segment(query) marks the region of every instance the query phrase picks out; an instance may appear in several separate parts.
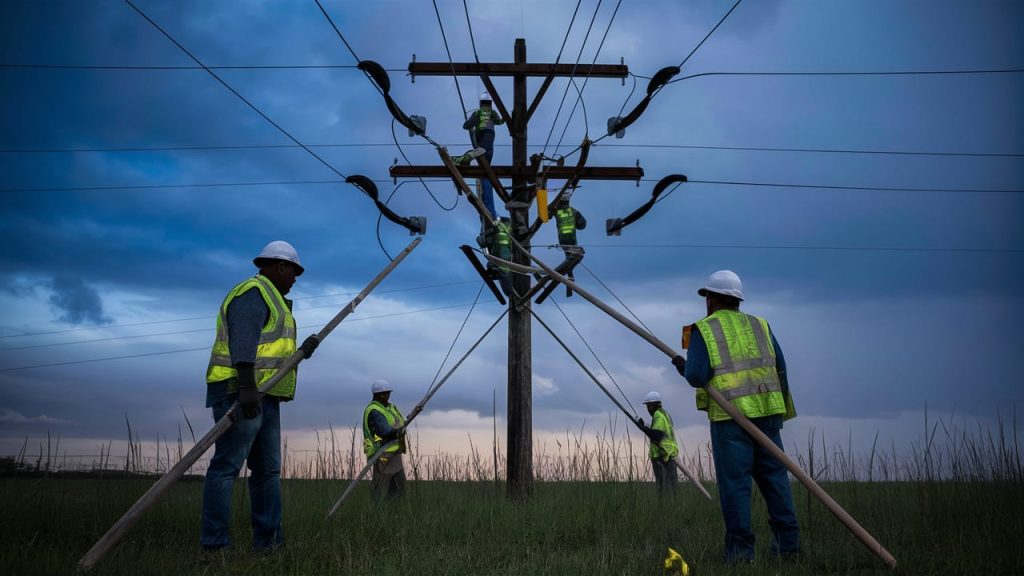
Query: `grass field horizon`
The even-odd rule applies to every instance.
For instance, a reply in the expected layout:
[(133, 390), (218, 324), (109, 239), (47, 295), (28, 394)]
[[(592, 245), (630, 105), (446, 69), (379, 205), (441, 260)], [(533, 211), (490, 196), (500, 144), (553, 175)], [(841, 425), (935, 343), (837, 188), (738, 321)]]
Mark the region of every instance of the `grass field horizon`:
[[(764, 504), (755, 490), (753, 512), (759, 554), (753, 566), (728, 567), (720, 559), (724, 528), (704, 450), (689, 454), (683, 460), (702, 476), (715, 501), (706, 500), (691, 486), (682, 482), (674, 499), (657, 498), (645, 456), (611, 434), (589, 440), (568, 434), (557, 459), (535, 455), (536, 482), (530, 497), (517, 503), (506, 497), (502, 461), (478, 453), (409, 460), (407, 498), (376, 508), (370, 501), (368, 484), (364, 481), (334, 519), (324, 521), (326, 512), (364, 461), (355, 444), (343, 445), (331, 434), (311, 457), (287, 464), (283, 492), (285, 548), (267, 557), (251, 553), (247, 488), (243, 478), (237, 482), (234, 497), (234, 549), (212, 558), (200, 556), (198, 542), (202, 484), (197, 475), (177, 483), (94, 569), (94, 574), (454, 574), (662, 574), (662, 561), (669, 546), (681, 552), (693, 574), (947, 574), (953, 571), (981, 574), (1024, 574), (1019, 535), (1024, 533), (1024, 473), (1014, 419), (993, 429), (957, 429), (940, 420), (926, 423), (924, 439), (902, 456), (873, 446), (868, 454), (855, 454), (808, 439), (807, 448), (790, 454), (900, 562), (895, 570), (887, 569), (799, 484), (792, 485), (807, 556), (799, 563), (777, 564), (766, 557), (770, 536)], [(38, 457), (4, 458), (0, 483), (1, 574), (64, 574), (74, 572), (77, 561), (157, 478), (139, 478), (147, 461), (136, 442), (121, 470), (109, 470), (109, 450), (104, 461), (68, 479), (55, 461), (57, 445)], [(184, 445), (172, 449), (165, 443), (163, 461), (171, 462)]]

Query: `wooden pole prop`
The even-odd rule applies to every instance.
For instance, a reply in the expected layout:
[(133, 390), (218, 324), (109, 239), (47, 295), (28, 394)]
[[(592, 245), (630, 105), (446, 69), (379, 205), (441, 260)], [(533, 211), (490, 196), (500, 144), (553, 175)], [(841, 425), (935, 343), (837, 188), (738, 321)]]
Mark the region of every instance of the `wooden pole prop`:
[[(576, 362), (580, 367), (608, 397), (627, 417), (630, 422), (635, 424), (634, 419), (626, 409), (600, 382), (596, 377), (580, 360), (569, 348), (537, 314), (531, 308), (531, 313), (537, 320)], [(683, 466), (678, 457), (673, 460), (676, 466), (697, 488), (708, 500), (712, 499), (710, 495), (699, 481), (688, 469)]]
[[(204, 437), (170, 470), (161, 477), (92, 547), (79, 561), (78, 569), (84, 572), (92, 568), (163, 494), (175, 482), (232, 426), (237, 418), (238, 405), (237, 401)], [(417, 237), (400, 253), (351, 301), (315, 336), (322, 342), (339, 323), (353, 311), (367, 296), (423, 239)], [(304, 352), (298, 350), (286, 360), (275, 375), (260, 387), (260, 392), (265, 393), (305, 358)]]
[[(405, 426), (409, 425), (412, 421), (423, 409), (426, 404), (455, 371), (486, 337), (493, 329), (508, 313), (507, 308), (492, 324), (484, 333), (465, 353), (437, 384), (430, 388), (425, 396), (406, 417)], [(359, 482), (368, 472), (375, 462), (385, 453), (386, 449), (399, 440), (393, 440), (384, 444), (368, 459), (367, 463), (357, 476), (351, 481), (343, 493), (327, 513), (325, 520), (330, 518), (334, 515), (351, 493)]]
[[(896, 559), (803, 470), (794, 462), (744, 415), (725, 399), (717, 389), (711, 386), (703, 388), (715, 402), (763, 448), (779, 461), (839, 520), (873, 553), (891, 567), (895, 567), (897, 563)], [(538, 258), (531, 254), (531, 259), (553, 279), (565, 285), (654, 346), (671, 358), (678, 355), (675, 350), (594, 296), (548, 266)], [(509, 262), (487, 255), (492, 261), (508, 266)]]

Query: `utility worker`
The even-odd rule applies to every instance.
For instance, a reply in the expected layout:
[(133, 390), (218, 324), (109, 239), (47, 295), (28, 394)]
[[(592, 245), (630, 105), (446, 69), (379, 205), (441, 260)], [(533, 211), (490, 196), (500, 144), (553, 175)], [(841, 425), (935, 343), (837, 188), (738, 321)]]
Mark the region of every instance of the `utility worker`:
[[(492, 109), (492, 103), (491, 96), (486, 92), (480, 93), (479, 109), (475, 110), (463, 124), (463, 128), (469, 131), (472, 144), (476, 148), (483, 148), (485, 157), (489, 163), (493, 159), (495, 133), (494, 126), (505, 123), (498, 113)], [(488, 178), (483, 178), (481, 188), (482, 201), (489, 211), (492, 217), (496, 217), (492, 185)]]
[(556, 207), (555, 216), (558, 232), (559, 243), (565, 253), (565, 259), (556, 267), (556, 271), (566, 276), (570, 279), (574, 279), (573, 273), (574, 269), (582, 260), (584, 256), (584, 249), (577, 245), (577, 239), (576, 230), (586, 228), (587, 224), (586, 220), (582, 214), (570, 205), (571, 192), (566, 192), (559, 200)]
[(743, 295), (741, 280), (733, 271), (721, 270), (712, 274), (698, 294), (706, 299), (707, 317), (696, 322), (691, 332), (687, 360), (678, 355), (672, 362), (696, 392), (697, 409), (707, 411), (710, 422), (710, 433), (720, 497), (720, 504), (726, 528), (724, 558), (728, 563), (753, 561), (755, 536), (751, 529), (751, 476), (766, 501), (773, 537), (769, 552), (773, 557), (796, 558), (801, 554), (800, 534), (786, 468), (753, 440), (721, 407), (710, 401), (704, 387), (713, 386), (782, 450), (781, 432), (784, 420), (795, 416), (782, 351), (766, 320), (739, 311)]
[[(507, 217), (497, 217), (494, 233), (489, 246), (490, 253), (499, 258), (508, 261), (512, 261), (511, 234), (511, 223)], [(511, 273), (507, 266), (501, 265), (496, 266), (492, 263), (488, 262), (487, 268), (492, 276), (497, 278), (503, 291), (507, 297), (511, 298), (513, 293)]]
[[(253, 261), (260, 273), (234, 286), (224, 299), (217, 318), (217, 331), (208, 366), (206, 406), (212, 408), (214, 420), (218, 421), (234, 407), (234, 423), (218, 440), (204, 480), (201, 535), (201, 545), (205, 551), (214, 551), (231, 546), (231, 505), (233, 484), (244, 462), (248, 462), (254, 550), (271, 551), (282, 543), (280, 483), (280, 403), (294, 398), (297, 376), (293, 369), (264, 394), (257, 388), (278, 372), (277, 366), (296, 352), (296, 324), (291, 312), (292, 302), (284, 297), (304, 270), (292, 245), (281, 240), (269, 243)], [(299, 348), (309, 359), (320, 342), (315, 336), (309, 336)]]
[(675, 438), (673, 421), (669, 413), (663, 408), (660, 394), (655, 391), (650, 391), (643, 402), (651, 416), (651, 427), (645, 426), (642, 418), (638, 417), (636, 423), (650, 440), (649, 454), (651, 461), (658, 494), (662, 496), (670, 496), (675, 494), (678, 481), (678, 475), (675, 460), (679, 452)]
[(402, 457), (406, 450), (404, 418), (397, 406), (389, 402), (392, 386), (385, 380), (375, 380), (371, 386), (372, 400), (364, 410), (362, 426), (364, 438), (363, 446), (364, 452), (369, 460), (383, 445), (393, 440), (399, 440), (388, 446), (373, 467), (372, 492), (374, 501), (379, 504), (385, 496), (389, 499), (402, 496), (404, 492), (405, 478)]

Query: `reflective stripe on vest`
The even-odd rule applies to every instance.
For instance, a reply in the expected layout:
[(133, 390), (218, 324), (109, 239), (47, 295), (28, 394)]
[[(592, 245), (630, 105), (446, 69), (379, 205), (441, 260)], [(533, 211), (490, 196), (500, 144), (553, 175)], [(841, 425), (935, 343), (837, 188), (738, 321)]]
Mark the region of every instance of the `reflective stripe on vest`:
[(659, 442), (650, 442), (650, 446), (649, 455), (652, 460), (658, 460), (667, 461), (677, 456), (679, 452), (675, 439), (674, 430), (674, 426), (670, 415), (664, 410), (659, 408), (652, 416), (652, 421), (651, 428), (666, 434)]
[[(712, 370), (712, 377), (709, 383), (721, 392), (722, 396), (748, 417), (753, 418), (787, 413), (785, 401), (776, 369), (775, 355), (767, 322), (763, 319), (734, 310), (719, 310), (710, 316), (695, 323), (706, 343)], [(697, 409), (708, 411), (709, 420), (716, 421), (731, 419), (720, 406), (711, 402), (705, 390), (697, 390)]]
[[(364, 454), (368, 457), (372, 456), (379, 449), (383, 442), (383, 439), (372, 432), (369, 426), (369, 417), (371, 412), (376, 411), (382, 413), (391, 428), (404, 424), (404, 418), (396, 405), (392, 403), (386, 406), (377, 401), (373, 401), (364, 409), (363, 422), (363, 429), (364, 441), (363, 446)], [(403, 449), (404, 440), (391, 445), (386, 449), (386, 453), (390, 453), (397, 452)]]
[(559, 244), (576, 244), (576, 225), (575, 210), (571, 207), (561, 208), (556, 210), (556, 221), (558, 229)]
[(478, 124), (477, 126), (478, 130), (494, 129), (493, 114), (495, 113), (490, 109), (480, 109), (478, 112)]
[[(511, 232), (509, 224), (502, 220), (497, 220), (495, 227), (495, 242), (497, 249), (497, 257), (504, 260), (511, 260), (512, 256), (511, 249), (511, 242), (510, 238)], [(509, 268), (504, 265), (497, 266), (501, 271), (508, 272)]]
[[(230, 349), (228, 340), (227, 317), (228, 307), (234, 299), (253, 288), (258, 289), (268, 309), (268, 318), (260, 333), (255, 362), (256, 383), (258, 387), (275, 375), (281, 366), (296, 350), (296, 324), (285, 300), (266, 276), (258, 275), (238, 284), (229, 292), (221, 306), (217, 321), (217, 331), (207, 371), (207, 383), (237, 378), (237, 374), (230, 357)], [(296, 380), (295, 371), (291, 370), (266, 394), (290, 399), (294, 397)], [(235, 383), (228, 389), (235, 392)]]

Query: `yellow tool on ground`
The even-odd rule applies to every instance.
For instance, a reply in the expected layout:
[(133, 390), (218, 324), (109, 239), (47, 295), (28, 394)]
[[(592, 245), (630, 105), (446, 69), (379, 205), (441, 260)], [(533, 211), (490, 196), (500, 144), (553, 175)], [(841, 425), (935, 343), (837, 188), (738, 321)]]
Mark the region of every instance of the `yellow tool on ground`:
[(666, 574), (679, 574), (683, 576), (689, 576), (689, 569), (688, 565), (679, 553), (670, 547), (669, 546), (667, 555), (664, 561), (664, 569)]

